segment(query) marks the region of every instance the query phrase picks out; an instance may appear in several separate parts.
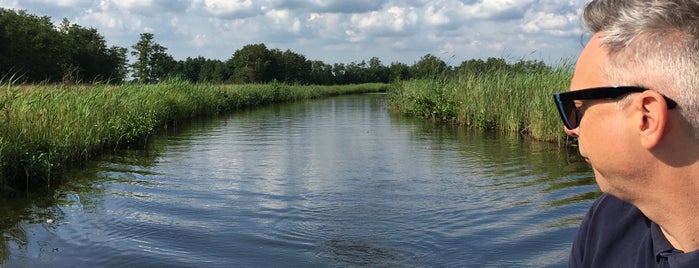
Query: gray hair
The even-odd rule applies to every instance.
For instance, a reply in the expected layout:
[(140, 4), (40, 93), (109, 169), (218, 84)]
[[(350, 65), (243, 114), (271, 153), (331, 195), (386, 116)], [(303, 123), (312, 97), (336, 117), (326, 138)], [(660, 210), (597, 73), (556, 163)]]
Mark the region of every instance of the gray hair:
[(609, 50), (610, 56), (606, 72), (611, 80), (629, 83), (634, 83), (654, 89), (676, 101), (682, 115), (692, 127), (695, 137), (699, 138), (699, 0), (594, 0), (585, 7), (583, 18), (587, 26), (593, 33), (602, 32), (602, 41)]

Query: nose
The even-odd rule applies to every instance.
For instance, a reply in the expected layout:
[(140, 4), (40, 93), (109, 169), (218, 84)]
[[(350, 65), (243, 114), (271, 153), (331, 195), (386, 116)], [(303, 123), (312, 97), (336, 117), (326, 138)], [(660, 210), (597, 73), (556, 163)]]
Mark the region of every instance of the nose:
[(576, 137), (576, 139), (579, 135), (579, 127), (574, 128), (576, 129), (571, 130), (564, 126), (564, 130), (566, 134), (572, 137)]

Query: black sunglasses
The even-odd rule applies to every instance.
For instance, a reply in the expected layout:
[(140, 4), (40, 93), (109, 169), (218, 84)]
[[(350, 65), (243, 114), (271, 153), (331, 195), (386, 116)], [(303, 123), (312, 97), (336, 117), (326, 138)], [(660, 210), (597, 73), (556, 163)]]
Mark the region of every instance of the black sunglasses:
[[(577, 90), (553, 94), (560, 115), (566, 127), (571, 130), (578, 127), (582, 116), (575, 105), (574, 101), (577, 100), (604, 99), (615, 99), (627, 94), (646, 91), (647, 89), (641, 87), (627, 86), (620, 87), (602, 87)], [(668, 109), (672, 109), (676, 107), (677, 103), (671, 99), (663, 95), (664, 98), (667, 104)]]

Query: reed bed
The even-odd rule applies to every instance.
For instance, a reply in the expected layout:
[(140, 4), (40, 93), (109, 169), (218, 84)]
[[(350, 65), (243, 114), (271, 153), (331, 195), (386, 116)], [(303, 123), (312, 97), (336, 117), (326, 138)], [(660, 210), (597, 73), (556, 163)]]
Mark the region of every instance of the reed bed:
[(388, 93), (389, 107), (393, 111), (412, 116), (416, 116), (475, 128), (526, 134), (535, 139), (563, 144), (566, 139), (552, 97), (554, 93), (567, 90), (572, 73), (569, 64), (546, 72), (528, 73), (513, 73), (505, 71), (498, 71), (490, 73), (465, 73), (433, 79), (396, 82), (390, 87)]
[(157, 129), (170, 126), (178, 122), (196, 117), (223, 113), (239, 109), (269, 104), (347, 94), (386, 91), (387, 84), (370, 84), (339, 86), (314, 86), (288, 85), (275, 83), (252, 85), (225, 85), (193, 84), (180, 80), (170, 80), (158, 84), (146, 85), (141, 84), (73, 86), (57, 85), (14, 85), (9, 82), (0, 83), (0, 187), (3, 192), (14, 192), (51, 184), (51, 180), (57, 178), (64, 167), (85, 162), (99, 154), (115, 150), (144, 140)]

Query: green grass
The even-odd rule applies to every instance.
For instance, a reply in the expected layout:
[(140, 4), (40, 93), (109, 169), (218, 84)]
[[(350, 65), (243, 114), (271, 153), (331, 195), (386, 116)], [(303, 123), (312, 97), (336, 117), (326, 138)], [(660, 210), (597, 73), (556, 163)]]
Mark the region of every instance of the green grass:
[(289, 85), (275, 83), (254, 85), (219, 85), (193, 84), (179, 80), (172, 80), (153, 85), (127, 84), (119, 86), (103, 85), (77, 86), (51, 85), (14, 85), (9, 82), (0, 83), (0, 189), (4, 192), (14, 192), (51, 184), (51, 180), (59, 177), (64, 167), (83, 163), (100, 154), (109, 152), (142, 141), (159, 128), (171, 126), (178, 122), (196, 117), (230, 112), (239, 109), (269, 104), (347, 94), (386, 91), (387, 84), (370, 84), (339, 86), (311, 86)]
[(535, 73), (510, 73), (503, 71), (477, 74), (471, 73), (463, 73), (453, 76), (434, 79), (397, 82), (391, 85), (388, 92), (389, 106), (391, 110), (399, 113), (477, 128), (495, 130), (505, 132), (520, 132), (538, 140), (556, 142), (562, 145), (566, 138), (552, 98), (553, 93), (567, 90), (572, 73), (571, 67), (561, 67), (550, 71)]

